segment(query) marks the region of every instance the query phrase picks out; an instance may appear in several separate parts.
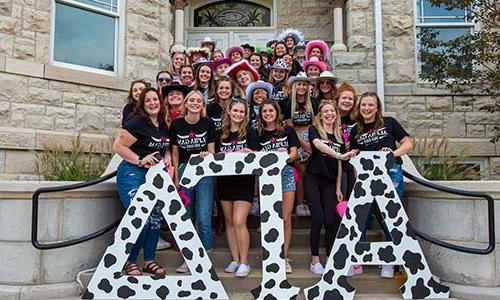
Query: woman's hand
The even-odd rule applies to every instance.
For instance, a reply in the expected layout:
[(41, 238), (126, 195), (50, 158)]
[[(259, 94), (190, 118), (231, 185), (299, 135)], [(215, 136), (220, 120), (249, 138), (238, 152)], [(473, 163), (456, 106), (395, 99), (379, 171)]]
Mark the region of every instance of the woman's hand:
[(312, 152), (312, 150), (309, 142), (305, 142), (303, 146), (304, 151), (308, 154), (310, 155)]
[(348, 160), (356, 155), (359, 151), (360, 150), (351, 150), (345, 153), (340, 155), (339, 158), (340, 160), (344, 160), (344, 161)]
[(336, 196), (337, 200), (339, 203), (343, 201), (344, 198), (342, 192), (338, 190), (336, 193)]
[(276, 150), (280, 152), (284, 152), (288, 153), (288, 150), (285, 148), (277, 148)]
[(388, 147), (384, 147), (380, 150), (386, 152), (393, 152), (393, 149), (392, 149)]
[(160, 161), (155, 157), (160, 153), (157, 151), (155, 152), (150, 154), (139, 160), (139, 165), (145, 167), (145, 168), (149, 168), (154, 165), (158, 163)]
[(253, 152), (251, 149), (247, 148), (244, 148), (242, 149), (238, 152), (246, 153)]
[(165, 156), (163, 160), (165, 165), (168, 166), (172, 164), (171, 157), (167, 156)]
[(200, 157), (205, 157), (213, 153), (210, 152), (208, 151), (201, 151), (199, 154)]

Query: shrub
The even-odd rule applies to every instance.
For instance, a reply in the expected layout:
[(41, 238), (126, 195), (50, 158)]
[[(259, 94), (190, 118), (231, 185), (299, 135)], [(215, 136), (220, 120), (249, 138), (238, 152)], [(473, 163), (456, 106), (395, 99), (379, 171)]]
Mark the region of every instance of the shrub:
[(65, 151), (63, 146), (59, 143), (51, 141), (43, 144), (43, 151), (34, 153), (35, 157), (35, 171), (37, 175), (42, 176), (45, 180), (58, 181), (88, 181), (98, 178), (105, 170), (111, 158), (110, 150), (111, 148), (111, 139), (107, 143), (102, 141), (98, 147), (92, 142), (86, 150), (82, 144), (80, 133), (71, 141), (71, 150)]

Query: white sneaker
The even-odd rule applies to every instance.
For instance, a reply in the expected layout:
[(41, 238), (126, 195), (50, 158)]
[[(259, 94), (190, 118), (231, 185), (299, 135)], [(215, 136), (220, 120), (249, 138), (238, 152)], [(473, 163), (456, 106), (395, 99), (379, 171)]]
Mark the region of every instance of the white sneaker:
[(363, 269), (362, 266), (351, 266), (347, 275), (349, 277), (361, 274), (363, 273)]
[(170, 242), (166, 241), (160, 236), (157, 243), (156, 250), (161, 250), (168, 249), (172, 246)]
[(394, 266), (392, 265), (382, 265), (381, 272), (381, 277), (384, 278), (394, 278)]
[(296, 206), (296, 215), (302, 217), (308, 216), (307, 215), (307, 206), (304, 204), (300, 204)]
[(248, 276), (251, 270), (250, 266), (247, 264), (240, 264), (235, 274), (236, 277), (238, 277), (242, 278)]
[(189, 269), (185, 261), (181, 266), (179, 266), (176, 270), (177, 273), (188, 273), (189, 271)]
[(235, 273), (240, 265), (240, 263), (236, 261), (231, 261), (224, 270), (224, 272), (229, 273)]
[(286, 274), (292, 274), (292, 268), (290, 263), (290, 259), (286, 258), (285, 259), (285, 264), (286, 270)]
[(311, 216), (311, 213), (309, 208), (307, 204), (303, 204), (305, 205), (305, 208), (306, 216)]
[(324, 273), (324, 269), (323, 265), (320, 262), (313, 264), (311, 262), (310, 266), (310, 270), (313, 274), (318, 275), (322, 275)]

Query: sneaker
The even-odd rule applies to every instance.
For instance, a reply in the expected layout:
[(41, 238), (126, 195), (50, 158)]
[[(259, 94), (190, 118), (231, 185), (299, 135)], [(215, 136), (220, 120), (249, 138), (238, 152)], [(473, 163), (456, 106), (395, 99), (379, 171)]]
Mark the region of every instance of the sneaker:
[(185, 261), (181, 266), (179, 266), (176, 270), (177, 273), (188, 273), (189, 271), (189, 269)]
[(310, 266), (310, 270), (313, 274), (318, 275), (322, 275), (324, 273), (324, 269), (323, 265), (320, 262), (313, 264), (311, 262)]
[(384, 278), (394, 278), (394, 266), (392, 265), (382, 265), (381, 272), (381, 277)]
[(172, 246), (170, 242), (166, 241), (160, 236), (157, 243), (156, 250), (161, 250), (168, 249)]
[(254, 197), (251, 208), (250, 209), (249, 214), (255, 216), (259, 216), (260, 212), (259, 198), (257, 196), (255, 197)]
[(349, 277), (361, 274), (363, 273), (363, 269), (362, 266), (358, 266), (354, 265), (356, 266), (351, 266), (347, 275)]
[(229, 273), (235, 273), (238, 269), (239, 265), (240, 266), (239, 262), (235, 261), (231, 261), (224, 270), (224, 272)]
[(242, 278), (248, 276), (251, 270), (250, 266), (247, 264), (240, 264), (235, 274), (236, 277), (238, 277)]
[(285, 259), (285, 264), (286, 270), (286, 274), (292, 274), (292, 268), (290, 263), (290, 259), (286, 258)]
[(305, 208), (306, 216), (311, 216), (311, 213), (309, 208), (307, 204), (303, 204), (305, 205)]
[(296, 215), (302, 217), (308, 216), (307, 215), (307, 206), (304, 204), (300, 204), (296, 206)]

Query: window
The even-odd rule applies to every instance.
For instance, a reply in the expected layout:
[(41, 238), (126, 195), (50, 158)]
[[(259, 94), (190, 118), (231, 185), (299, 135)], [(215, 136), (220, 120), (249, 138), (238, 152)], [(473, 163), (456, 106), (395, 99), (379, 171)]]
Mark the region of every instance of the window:
[(269, 8), (259, 4), (245, 1), (217, 1), (219, 2), (210, 3), (194, 10), (194, 27), (267, 27), (271, 26), (271, 12)]
[(52, 60), (55, 65), (60, 65), (78, 69), (98, 72), (108, 74), (115, 74), (117, 70), (119, 14), (118, 9), (118, 0), (56, 0), (54, 5), (53, 32), (52, 55)]
[(448, 10), (442, 6), (438, 7), (432, 6), (429, 0), (416, 0), (416, 17), (417, 69), (418, 75), (427, 74), (432, 66), (430, 63), (422, 59), (422, 52), (426, 50), (429, 51), (439, 51), (439, 48), (423, 48), (422, 43), (424, 37), (432, 34), (436, 40), (447, 41), (454, 39), (465, 34), (470, 34), (474, 28), (474, 24), (470, 18), (468, 10), (458, 9)]

